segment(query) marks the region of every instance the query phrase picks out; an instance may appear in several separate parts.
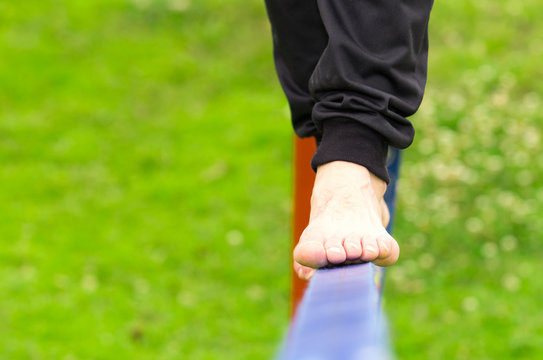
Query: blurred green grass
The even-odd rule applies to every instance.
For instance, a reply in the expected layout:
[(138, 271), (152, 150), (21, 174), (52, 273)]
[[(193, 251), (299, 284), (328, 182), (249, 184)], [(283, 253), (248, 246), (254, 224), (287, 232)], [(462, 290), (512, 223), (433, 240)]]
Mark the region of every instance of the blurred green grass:
[[(269, 30), (261, 0), (135, 0), (55, 1), (0, 2), (0, 284), (0, 359), (269, 359), (277, 349), (288, 323), (291, 134), (287, 108), (273, 71)], [(416, 141), (405, 157), (396, 235), (402, 246), (402, 259), (389, 273), (385, 302), (399, 359), (537, 359), (543, 355), (543, 315), (540, 304), (543, 293), (541, 236), (543, 232), (541, 131), (543, 26), (537, 21), (543, 7), (538, 1), (437, 1), (431, 23), (430, 73), (427, 94), (420, 112), (413, 119), (417, 129)]]

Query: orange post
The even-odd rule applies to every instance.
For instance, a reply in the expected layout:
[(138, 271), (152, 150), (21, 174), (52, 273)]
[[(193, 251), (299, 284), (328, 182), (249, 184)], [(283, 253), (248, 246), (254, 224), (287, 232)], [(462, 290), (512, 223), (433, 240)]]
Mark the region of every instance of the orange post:
[[(310, 162), (316, 149), (315, 139), (311, 137), (302, 139), (295, 137), (294, 144), (294, 193), (293, 216), (293, 235), (292, 248), (293, 250), (298, 241), (309, 220), (310, 210), (310, 199), (315, 178), (315, 174), (311, 168)], [(300, 280), (294, 271), (291, 271), (292, 280), (291, 315), (295, 315), (294, 314), (307, 286), (307, 281)]]

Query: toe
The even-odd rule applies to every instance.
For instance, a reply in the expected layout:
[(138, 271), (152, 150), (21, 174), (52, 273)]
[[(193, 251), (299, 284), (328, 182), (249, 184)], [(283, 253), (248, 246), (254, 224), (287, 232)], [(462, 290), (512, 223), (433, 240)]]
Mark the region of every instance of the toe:
[(316, 270), (312, 268), (305, 266), (298, 264), (300, 263), (294, 262), (294, 270), (300, 279), (304, 280), (308, 280), (315, 274)]
[(358, 259), (361, 257), (362, 253), (361, 241), (360, 236), (354, 234), (350, 234), (352, 235), (347, 236), (344, 241), (343, 244), (344, 249), (346, 253), (346, 258), (349, 260), (353, 260)]
[(392, 247), (392, 243), (396, 241), (387, 233), (385, 233), (377, 237), (377, 243), (379, 248), (379, 252), (378, 259), (383, 259), (388, 258), (391, 254)]
[(293, 256), (295, 261), (301, 265), (304, 265), (311, 268), (318, 268), (323, 266), (327, 264), (326, 252), (323, 246), (322, 242), (314, 241), (307, 241), (305, 242), (299, 242), (294, 251)]
[(372, 261), (376, 259), (379, 255), (379, 249), (376, 238), (372, 236), (364, 236), (362, 240), (362, 257), (361, 255), (362, 260), (367, 261)]
[(343, 246), (342, 239), (338, 238), (329, 238), (325, 243), (326, 254), (328, 262), (335, 264), (341, 263), (346, 260), (346, 254), (345, 250)]
[(396, 263), (399, 257), (400, 251), (399, 247), (397, 243), (393, 238), (390, 245), (390, 253), (388, 257), (380, 259), (375, 260), (374, 263), (379, 266), (388, 266), (392, 265)]

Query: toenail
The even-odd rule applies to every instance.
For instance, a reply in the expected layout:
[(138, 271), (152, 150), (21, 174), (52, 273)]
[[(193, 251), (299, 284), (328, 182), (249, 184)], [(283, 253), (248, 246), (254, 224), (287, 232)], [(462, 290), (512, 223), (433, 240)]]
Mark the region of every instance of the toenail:
[(356, 250), (354, 251), (358, 250), (358, 247), (356, 245), (352, 244), (346, 244), (347, 247), (352, 250)]
[(389, 253), (389, 248), (384, 241), (380, 241), (380, 246), (384, 251), (385, 253)]
[(332, 247), (328, 249), (328, 252), (341, 253), (342, 253), (342, 252), (341, 248), (337, 247)]
[(367, 245), (369, 246), (366, 246), (365, 250), (370, 253), (374, 254), (378, 253), (377, 252), (376, 248), (372, 245)]

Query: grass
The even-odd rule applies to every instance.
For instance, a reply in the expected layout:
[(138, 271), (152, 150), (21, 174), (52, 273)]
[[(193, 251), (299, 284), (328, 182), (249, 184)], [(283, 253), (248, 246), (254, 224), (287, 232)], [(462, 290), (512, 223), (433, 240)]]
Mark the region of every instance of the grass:
[[(268, 359), (275, 353), (288, 323), (291, 133), (286, 104), (273, 71), (269, 31), (262, 1), (220, 0), (107, 0), (49, 1), (3, 2), (0, 8), (0, 111), (0, 359)], [(543, 281), (537, 276), (543, 252), (539, 241), (543, 233), (541, 132), (542, 76), (543, 29), (537, 20), (543, 6), (536, 1), (460, 1), (437, 1), (432, 19), (430, 73), (427, 95), (420, 112), (413, 119), (418, 131), (414, 146), (406, 153), (396, 234), (402, 245), (402, 259), (389, 273), (386, 304), (399, 359), (534, 359), (543, 356), (543, 313), (540, 309)]]

